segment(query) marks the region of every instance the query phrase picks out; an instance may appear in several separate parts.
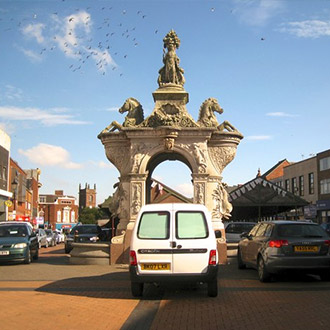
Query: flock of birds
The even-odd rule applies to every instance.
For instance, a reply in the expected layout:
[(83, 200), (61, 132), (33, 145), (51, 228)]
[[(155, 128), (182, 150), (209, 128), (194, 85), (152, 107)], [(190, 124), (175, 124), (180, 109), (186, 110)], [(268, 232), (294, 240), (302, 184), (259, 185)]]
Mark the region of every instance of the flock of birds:
[[(11, 23), (1, 31), (6, 32), (13, 30), (23, 31), (28, 26), (35, 26), (39, 24), (43, 26), (42, 32), (44, 37), (41, 48), (34, 54), (40, 58), (48, 52), (52, 52), (59, 48), (64, 54), (73, 61), (68, 67), (72, 72), (83, 72), (83, 67), (93, 60), (99, 73), (105, 75), (108, 70), (117, 71), (119, 76), (123, 75), (115, 61), (121, 61), (128, 58), (130, 47), (139, 47), (139, 42), (137, 36), (139, 27), (148, 16), (140, 10), (135, 13), (130, 12), (125, 9), (118, 10), (107, 6), (97, 7), (92, 7), (71, 9), (71, 14), (66, 16), (57, 11), (50, 13), (53, 23), (61, 24), (59, 30), (51, 33), (52, 28), (42, 21), (43, 17), (39, 17), (39, 13), (32, 13), (29, 17), (25, 17), (16, 22), (14, 18), (9, 18), (4, 16), (0, 17), (0, 23)], [(126, 53), (121, 53), (116, 49), (116, 44), (121, 43), (127, 42)], [(136, 14), (138, 19), (142, 19), (140, 24), (136, 17), (133, 21), (138, 25), (132, 26), (127, 14)], [(97, 26), (94, 17), (102, 17)], [(154, 28), (153, 33), (158, 34), (159, 28)], [(211, 8), (210, 11), (215, 13), (215, 8)], [(64, 4), (67, 0), (61, 0)], [(90, 32), (93, 26), (94, 31)], [(98, 11), (97, 15), (95, 15), (95, 11)], [(263, 36), (260, 40), (264, 41)], [(58, 31), (62, 28), (62, 32)]]

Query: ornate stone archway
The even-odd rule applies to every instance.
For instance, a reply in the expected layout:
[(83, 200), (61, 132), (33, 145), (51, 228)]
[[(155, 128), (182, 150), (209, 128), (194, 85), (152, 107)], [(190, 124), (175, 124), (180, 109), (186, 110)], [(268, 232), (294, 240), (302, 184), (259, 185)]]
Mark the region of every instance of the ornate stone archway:
[(115, 194), (118, 199), (117, 214), (120, 219), (118, 230), (131, 230), (138, 212), (142, 205), (146, 204), (146, 185), (150, 167), (157, 157), (168, 159), (175, 157), (179, 158), (186, 163), (191, 170), (194, 190), (194, 203), (204, 204), (212, 213), (214, 228), (219, 228), (222, 219), (230, 216), (231, 208), (221, 175), (224, 168), (234, 159), (237, 147), (243, 137), (241, 133), (227, 121), (219, 124), (214, 112), (222, 114), (223, 110), (215, 98), (209, 98), (202, 103), (197, 122), (192, 118), (185, 107), (190, 97), (183, 87), (184, 83), (183, 70), (179, 65), (179, 59), (176, 54), (176, 50), (179, 46), (180, 40), (172, 29), (164, 38), (164, 54), (163, 59), (164, 65), (159, 71), (158, 83), (159, 87), (153, 94), (155, 106), (150, 116), (144, 118), (142, 105), (134, 98), (128, 98), (119, 110), (120, 113), (128, 112), (123, 124), (114, 121), (103, 130), (98, 136), (104, 146), (107, 158), (118, 170), (120, 174), (118, 187)]

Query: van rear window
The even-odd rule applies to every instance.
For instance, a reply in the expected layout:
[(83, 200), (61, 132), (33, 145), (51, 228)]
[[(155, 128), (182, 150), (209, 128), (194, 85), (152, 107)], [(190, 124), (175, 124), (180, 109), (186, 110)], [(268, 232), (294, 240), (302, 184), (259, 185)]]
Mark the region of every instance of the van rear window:
[(142, 214), (137, 233), (138, 238), (143, 239), (169, 239), (169, 212), (147, 212)]
[(206, 220), (203, 212), (194, 212), (177, 212), (176, 217), (176, 238), (181, 239), (199, 239), (208, 237), (208, 230)]

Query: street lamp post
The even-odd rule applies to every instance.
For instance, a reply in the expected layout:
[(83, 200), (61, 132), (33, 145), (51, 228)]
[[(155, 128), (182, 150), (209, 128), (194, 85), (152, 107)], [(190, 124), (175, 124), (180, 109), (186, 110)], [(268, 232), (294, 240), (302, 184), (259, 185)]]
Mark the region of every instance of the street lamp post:
[(16, 192), (18, 184), (16, 177), (15, 177), (11, 184), (12, 191), (13, 195), (13, 217), (14, 219), (12, 220), (16, 220), (16, 196), (17, 198)]

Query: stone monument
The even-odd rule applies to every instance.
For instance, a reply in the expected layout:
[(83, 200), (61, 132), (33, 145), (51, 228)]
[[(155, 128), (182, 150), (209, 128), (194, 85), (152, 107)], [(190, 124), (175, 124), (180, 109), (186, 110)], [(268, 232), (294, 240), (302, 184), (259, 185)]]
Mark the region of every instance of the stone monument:
[(215, 98), (207, 98), (200, 107), (198, 121), (194, 120), (185, 108), (189, 100), (189, 95), (184, 89), (184, 71), (180, 66), (180, 61), (176, 53), (181, 41), (172, 29), (163, 40), (164, 44), (163, 67), (159, 70), (158, 83), (159, 87), (153, 94), (155, 105), (151, 115), (144, 119), (143, 108), (139, 101), (134, 98), (128, 98), (119, 110), (120, 113), (128, 112), (123, 123), (111, 122), (98, 136), (104, 146), (107, 158), (118, 170), (120, 174), (119, 181), (114, 196), (116, 200), (116, 214), (120, 220), (117, 230), (118, 237), (112, 239), (112, 249), (117, 244), (123, 252), (129, 248), (130, 233), (134, 225), (135, 220), (141, 206), (148, 203), (150, 199), (151, 181), (152, 172), (162, 162), (166, 160), (178, 160), (190, 167), (194, 191), (193, 199), (194, 203), (204, 204), (212, 214), (213, 225), (215, 229), (223, 229), (222, 219), (229, 219), (232, 207), (228, 200), (228, 196), (221, 175), (224, 168), (234, 159), (238, 145), (243, 136), (233, 125), (226, 121), (218, 122), (215, 113), (222, 114), (223, 110)]

